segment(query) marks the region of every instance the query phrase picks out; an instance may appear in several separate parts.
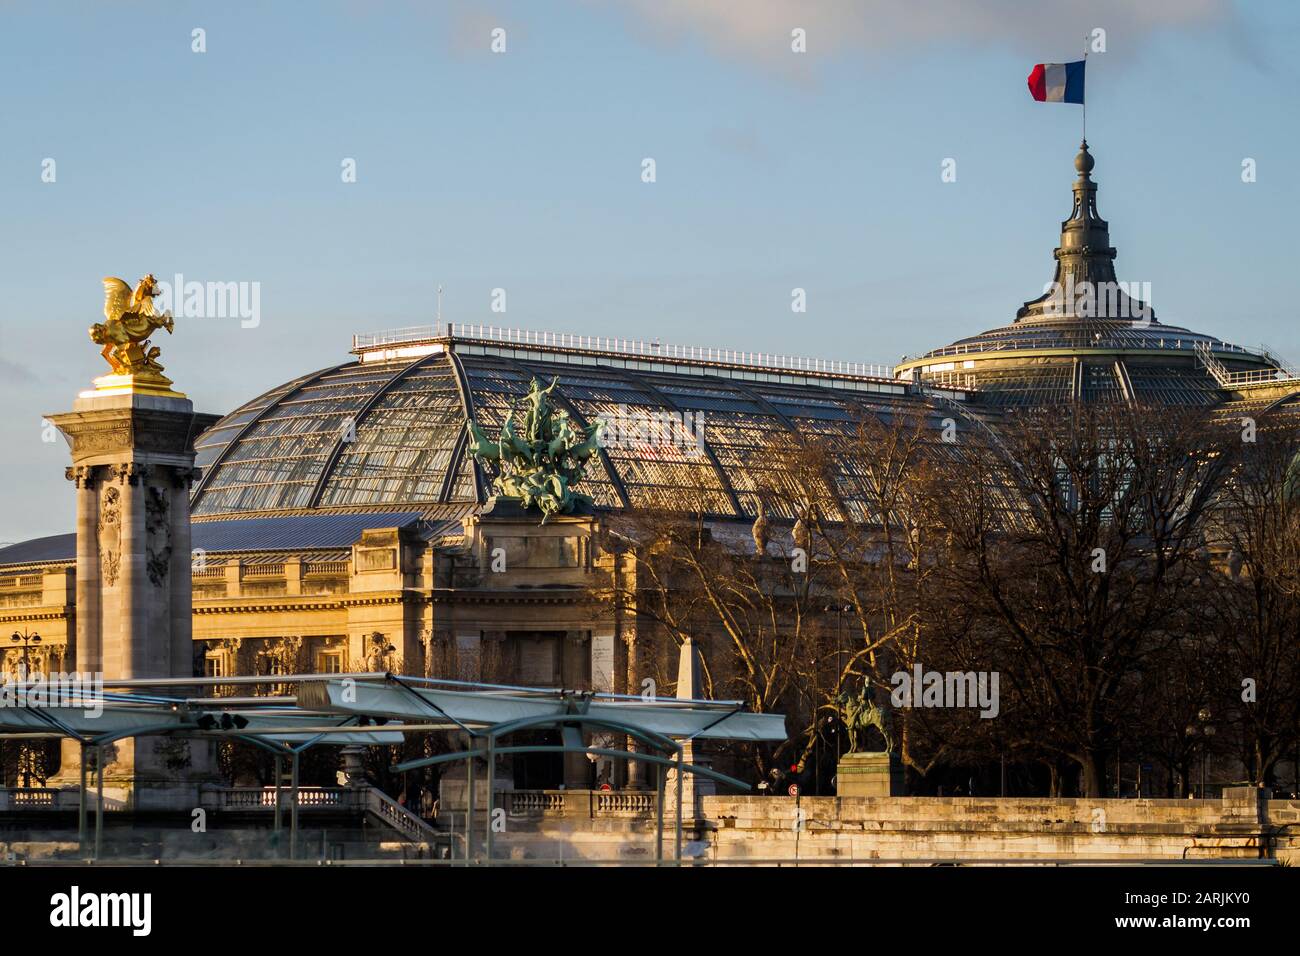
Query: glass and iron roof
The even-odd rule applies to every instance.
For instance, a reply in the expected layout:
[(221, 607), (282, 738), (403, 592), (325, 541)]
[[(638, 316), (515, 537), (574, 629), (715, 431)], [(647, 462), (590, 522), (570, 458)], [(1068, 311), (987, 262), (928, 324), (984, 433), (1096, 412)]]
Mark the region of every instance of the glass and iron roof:
[[(436, 506), (487, 500), (491, 479), (466, 451), (464, 423), (470, 414), (489, 434), (495, 434), (533, 379), (558, 377), (557, 404), (581, 425), (604, 419), (611, 438), (590, 465), (580, 488), (602, 507), (682, 507), (683, 501), (714, 515), (754, 515), (765, 472), (760, 450), (789, 433), (847, 434), (864, 415), (889, 416), (905, 408), (942, 418), (936, 403), (882, 373), (861, 375), (863, 369), (709, 359), (664, 352), (647, 356), (631, 348), (597, 348), (510, 331), (461, 327), (418, 340), (409, 336), (358, 345), (359, 360), (298, 378), (247, 403), (207, 431), (195, 445), (203, 475), (194, 496), (194, 517)], [(661, 440), (647, 439), (647, 422)]]

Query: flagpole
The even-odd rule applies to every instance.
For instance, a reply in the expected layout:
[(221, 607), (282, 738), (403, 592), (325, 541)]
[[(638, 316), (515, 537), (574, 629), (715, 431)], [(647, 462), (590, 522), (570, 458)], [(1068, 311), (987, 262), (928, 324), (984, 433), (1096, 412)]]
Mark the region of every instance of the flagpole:
[(1088, 51), (1088, 43), (1089, 37), (1085, 33), (1084, 60), (1084, 89), (1082, 107), (1082, 141), (1086, 144), (1086, 102), (1087, 92), (1086, 63)]

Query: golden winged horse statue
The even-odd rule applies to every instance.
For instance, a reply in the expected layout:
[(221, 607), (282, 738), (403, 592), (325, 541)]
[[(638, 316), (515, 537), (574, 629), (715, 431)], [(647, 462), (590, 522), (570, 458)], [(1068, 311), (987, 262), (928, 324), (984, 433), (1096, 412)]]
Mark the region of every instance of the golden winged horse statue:
[(142, 278), (134, 290), (120, 278), (106, 276), (103, 280), (105, 293), (104, 322), (93, 325), (89, 331), (92, 341), (103, 346), (102, 355), (116, 374), (131, 375), (146, 372), (159, 373), (163, 367), (156, 362), (161, 349), (149, 347), (148, 337), (159, 327), (171, 334), (174, 325), (171, 313), (155, 314), (152, 298), (157, 294), (157, 283), (152, 273)]

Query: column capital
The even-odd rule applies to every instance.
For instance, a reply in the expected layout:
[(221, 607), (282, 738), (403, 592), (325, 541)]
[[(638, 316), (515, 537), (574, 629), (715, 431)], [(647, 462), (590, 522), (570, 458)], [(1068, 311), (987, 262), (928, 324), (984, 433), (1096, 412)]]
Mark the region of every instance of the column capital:
[(65, 480), (73, 482), (77, 488), (87, 488), (92, 486), (96, 477), (96, 466), (67, 466), (64, 473)]
[(150, 467), (144, 464), (135, 462), (128, 462), (108, 466), (109, 478), (117, 480), (120, 484), (134, 486), (148, 480), (150, 476)]
[(173, 488), (189, 490), (202, 476), (201, 469), (196, 467), (186, 467), (176, 466), (171, 469), (171, 480)]

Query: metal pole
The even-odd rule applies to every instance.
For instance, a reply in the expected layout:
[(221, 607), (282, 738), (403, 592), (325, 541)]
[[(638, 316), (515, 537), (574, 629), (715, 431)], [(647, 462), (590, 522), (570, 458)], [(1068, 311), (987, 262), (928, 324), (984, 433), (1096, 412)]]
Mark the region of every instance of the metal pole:
[(274, 817), (273, 832), (278, 835), (281, 830), (282, 791), (283, 761), (281, 754), (277, 753), (274, 756)]
[(103, 793), (103, 778), (104, 770), (103, 747), (98, 745), (95, 749), (96, 755), (97, 791), (97, 802), (95, 836), (95, 846), (94, 859), (99, 860), (102, 850), (102, 837), (104, 808)]
[(291, 822), (290, 841), (290, 860), (296, 859), (296, 855), (298, 832), (299, 773), (299, 753), (295, 750), (292, 755), (291, 774), (291, 799), (292, 803), (290, 813)]
[(85, 745), (81, 744), (80, 751), (78, 822), (79, 854), (84, 857), (86, 846), (87, 824), (87, 781), (86, 758), (87, 751)]
[(487, 865), (491, 865), (493, 857), (493, 819), (495, 802), (494, 787), (494, 754), (495, 738), (489, 733), (487, 740), (487, 772), (486, 776), (487, 794), (487, 806), (485, 840), (486, 858)]
[(679, 743), (676, 756), (677, 772), (676, 801), (676, 816), (675, 825), (676, 831), (675, 844), (675, 856), (677, 865), (680, 865), (682, 857), (683, 831), (683, 795), (685, 787), (684, 780), (684, 772), (683, 747)]
[(656, 838), (656, 862), (661, 864), (663, 860), (664, 810), (665, 786), (665, 768), (660, 764), (653, 764), (656, 770), (657, 780), (657, 815)]
[(471, 755), (467, 759), (467, 781), (468, 785), (467, 796), (467, 808), (465, 834), (466, 840), (466, 864), (469, 865), (473, 860), (475, 855), (472, 846), (474, 835), (473, 819), (475, 808), (475, 760), (472, 754), (474, 747), (473, 735), (471, 733), (468, 738), (468, 746)]

